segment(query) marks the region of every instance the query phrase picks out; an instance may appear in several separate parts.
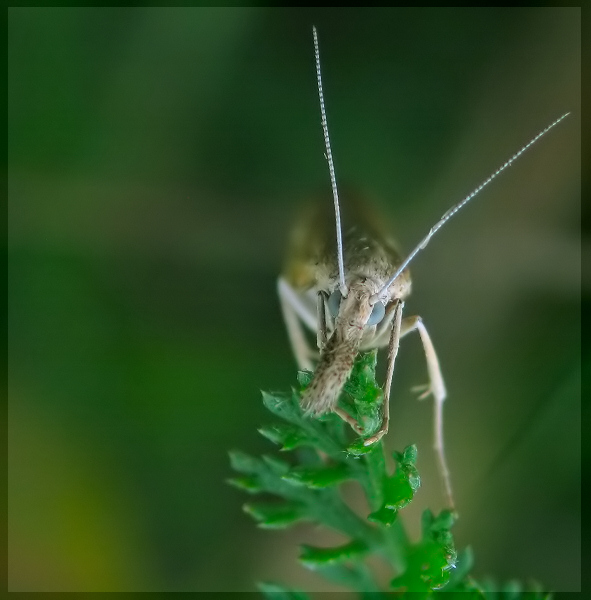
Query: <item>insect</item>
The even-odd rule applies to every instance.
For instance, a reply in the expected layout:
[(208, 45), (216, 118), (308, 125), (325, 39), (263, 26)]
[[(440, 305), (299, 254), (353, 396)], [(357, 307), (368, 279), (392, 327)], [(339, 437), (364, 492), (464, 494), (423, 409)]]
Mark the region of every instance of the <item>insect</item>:
[[(570, 114), (564, 114), (540, 132), (467, 196), (449, 209), (410, 253), (403, 260), (394, 241), (383, 229), (379, 220), (369, 216), (354, 202), (349, 215), (354, 226), (341, 229), (341, 212), (324, 103), (317, 32), (314, 26), (313, 32), (315, 60), (322, 126), (335, 210), (327, 203), (309, 211), (294, 230), (290, 254), (278, 282), (278, 292), (289, 338), (299, 368), (314, 371), (312, 379), (302, 397), (302, 405), (308, 415), (317, 416), (334, 411), (360, 435), (364, 433), (362, 426), (350, 415), (337, 405), (341, 391), (349, 376), (358, 352), (374, 348), (388, 348), (382, 422), (377, 432), (363, 441), (366, 446), (376, 443), (387, 433), (389, 424), (389, 400), (395, 362), (401, 338), (412, 331), (419, 333), (425, 355), (429, 382), (420, 398), (432, 395), (434, 400), (434, 448), (447, 502), (451, 509), (454, 505), (450, 476), (445, 455), (443, 437), (443, 403), (446, 397), (446, 390), (435, 348), (420, 316), (403, 317), (404, 303), (411, 290), (411, 281), (408, 265), (446, 222), (469, 202), (487, 185), (544, 135)], [(312, 348), (305, 335), (305, 327), (316, 334), (317, 351)]]

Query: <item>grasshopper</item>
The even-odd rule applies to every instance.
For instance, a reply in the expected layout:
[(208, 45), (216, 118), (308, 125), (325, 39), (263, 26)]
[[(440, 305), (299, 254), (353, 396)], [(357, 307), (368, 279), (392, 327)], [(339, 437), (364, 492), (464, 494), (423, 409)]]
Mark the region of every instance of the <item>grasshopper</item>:
[[(278, 280), (278, 293), (289, 338), (299, 368), (315, 372), (301, 400), (305, 413), (315, 417), (334, 411), (360, 435), (364, 434), (363, 427), (336, 403), (350, 374), (357, 354), (364, 350), (388, 347), (388, 353), (382, 422), (377, 432), (363, 441), (367, 447), (379, 441), (388, 432), (390, 391), (400, 339), (414, 330), (419, 333), (425, 354), (429, 383), (419, 398), (434, 396), (434, 446), (447, 504), (454, 507), (450, 475), (445, 456), (443, 437), (443, 403), (446, 397), (446, 390), (437, 354), (425, 325), (419, 316), (403, 317), (404, 303), (411, 290), (411, 280), (408, 265), (420, 251), (424, 249), (437, 231), (496, 177), (544, 135), (570, 114), (564, 114), (540, 132), (502, 165), (471, 193), (448, 210), (406, 258), (402, 259), (394, 241), (382, 228), (378, 219), (372, 218), (354, 203), (351, 215), (354, 225), (342, 232), (340, 206), (327, 123), (323, 92), (317, 31), (314, 26), (313, 34), (318, 93), (325, 146), (334, 203), (334, 215), (327, 204), (309, 212), (293, 231), (291, 249), (282, 274)], [(316, 333), (317, 352), (310, 347), (305, 335), (304, 326)], [(331, 221), (336, 222), (336, 237)]]

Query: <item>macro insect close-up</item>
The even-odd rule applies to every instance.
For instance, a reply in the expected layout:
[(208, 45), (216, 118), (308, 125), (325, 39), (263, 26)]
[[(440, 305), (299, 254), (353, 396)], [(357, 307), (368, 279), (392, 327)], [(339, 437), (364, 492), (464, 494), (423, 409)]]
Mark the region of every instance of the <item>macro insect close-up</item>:
[(262, 592), (274, 599), (337, 591), (431, 595), (443, 591), (511, 595), (580, 590), (580, 312), (590, 287), (581, 274), (581, 10), (577, 8), (92, 8), (10, 7), (8, 22), (8, 590), (29, 592), (160, 591)]
[(357, 433), (363, 433), (363, 427), (337, 405), (339, 398), (358, 352), (363, 349), (388, 347), (388, 363), (382, 422), (378, 430), (363, 442), (366, 446), (378, 442), (388, 430), (390, 392), (400, 338), (414, 330), (419, 331), (427, 363), (429, 380), (421, 399), (432, 395), (434, 400), (434, 446), (448, 506), (454, 507), (449, 471), (444, 454), (443, 429), (443, 407), (446, 391), (435, 349), (420, 316), (402, 318), (404, 301), (410, 293), (411, 281), (407, 267), (417, 253), (425, 248), (433, 235), (456, 213), (539, 139), (569, 114), (565, 113), (535, 136), (463, 200), (451, 207), (429, 231), (407, 258), (403, 260), (392, 237), (382, 232), (377, 221), (372, 224), (360, 209), (351, 225), (345, 228), (346, 235), (343, 243), (339, 200), (324, 103), (317, 31), (314, 27), (314, 47), (323, 131), (334, 203), (336, 236), (327, 235), (326, 211), (310, 212), (306, 222), (297, 226), (292, 251), (287, 263), (285, 277), (279, 278), (278, 289), (288, 333), (299, 367), (312, 370), (312, 354), (302, 330), (302, 323), (317, 333), (317, 345), (320, 353), (314, 375), (302, 398), (303, 406), (309, 414), (320, 415), (333, 411), (350, 424)]
[[(306, 418), (321, 418), (334, 412), (360, 436), (362, 447), (370, 447), (379, 442), (388, 431), (394, 369), (401, 338), (413, 331), (418, 331), (427, 368), (428, 384), (418, 387), (420, 399), (433, 397), (432, 443), (445, 506), (455, 511), (456, 505), (452, 488), (453, 471), (448, 467), (443, 421), (443, 407), (447, 392), (435, 347), (421, 316), (403, 316), (403, 309), (411, 288), (409, 265), (446, 223), (484, 190), (553, 129), (569, 116), (569, 111), (556, 115), (516, 148), (469, 193), (446, 210), (408, 254), (401, 253), (397, 240), (388, 229), (384, 220), (358, 193), (345, 186), (345, 194), (339, 191), (328, 127), (319, 52), (318, 32), (314, 26), (314, 48), (325, 156), (332, 190), (332, 202), (327, 194), (318, 194), (300, 210), (289, 239), (288, 252), (277, 287), (283, 316), (292, 350), (298, 367), (310, 377), (301, 392), (299, 400)], [(346, 389), (349, 377), (355, 377), (354, 364), (360, 353), (372, 349), (384, 349), (386, 364), (381, 407), (378, 421), (373, 414), (369, 423), (346, 407), (344, 399), (352, 393)], [(494, 472), (511, 447), (518, 447), (520, 442), (513, 438), (501, 449), (489, 472)], [(262, 434), (279, 444), (285, 440), (268, 429), (261, 429)], [(247, 510), (264, 525), (265, 513), (246, 505)], [(313, 550), (305, 550), (299, 558), (305, 565)], [(395, 418), (399, 431), (407, 425)], [(454, 435), (455, 445), (462, 445), (462, 440)], [(468, 460), (469, 470), (480, 470)], [(351, 446), (355, 454), (360, 448), (358, 443)], [(376, 490), (365, 490), (370, 499)], [(392, 581), (395, 588), (404, 578)], [(400, 589), (418, 590), (412, 586)], [(268, 409), (273, 404), (265, 400)]]

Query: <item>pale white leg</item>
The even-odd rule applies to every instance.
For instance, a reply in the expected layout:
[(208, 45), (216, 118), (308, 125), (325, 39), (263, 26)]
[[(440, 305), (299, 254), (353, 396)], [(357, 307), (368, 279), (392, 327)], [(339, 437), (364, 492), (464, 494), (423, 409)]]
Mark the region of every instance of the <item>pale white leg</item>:
[(401, 332), (402, 313), (404, 305), (404, 301), (399, 301), (394, 306), (392, 311), (393, 315), (393, 324), (391, 330), (388, 355), (388, 363), (385, 386), (384, 387), (384, 408), (382, 424), (378, 432), (363, 442), (366, 447), (378, 441), (387, 433), (389, 426), (389, 405), (390, 393), (393, 376), (395, 361), (398, 351)]
[(401, 338), (414, 330), (418, 330), (425, 354), (429, 378), (429, 385), (427, 389), (419, 398), (421, 399), (425, 398), (431, 394), (438, 400), (443, 402), (447, 394), (436, 352), (427, 330), (420, 316), (411, 316), (404, 319), (402, 323)]
[(446, 390), (437, 356), (429, 335), (420, 317), (414, 316), (403, 319), (401, 337), (414, 330), (418, 330), (424, 349), (429, 377), (429, 385), (426, 391), (418, 397), (422, 399), (430, 394), (434, 395), (434, 448), (437, 456), (439, 472), (443, 482), (445, 493), (449, 507), (453, 509), (454, 505), (449, 471), (445, 457), (443, 435), (443, 405), (446, 395)]
[(317, 321), (315, 313), (315, 307), (316, 296), (314, 293), (311, 299), (293, 289), (291, 285), (282, 277), (278, 277), (278, 292), (281, 300), (287, 301), (293, 310), (310, 330), (315, 333), (317, 330)]
[(311, 359), (315, 357), (315, 353), (312, 350), (304, 334), (302, 323), (309, 326), (313, 323), (313, 330), (316, 331), (316, 322), (315, 315), (310, 313), (308, 309), (285, 279), (279, 277), (278, 282), (278, 293), (283, 315), (294, 355), (299, 368), (311, 371), (313, 370), (313, 364)]

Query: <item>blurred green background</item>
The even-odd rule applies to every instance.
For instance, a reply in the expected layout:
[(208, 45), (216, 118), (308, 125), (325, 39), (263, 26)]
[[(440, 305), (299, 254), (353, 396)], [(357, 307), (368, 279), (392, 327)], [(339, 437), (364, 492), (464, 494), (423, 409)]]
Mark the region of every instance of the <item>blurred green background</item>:
[[(379, 207), (409, 250), (450, 205), (462, 198), (541, 129), (568, 110), (573, 113), (456, 217), (413, 264), (413, 291), (406, 314), (422, 314), (438, 350), (449, 393), (445, 416), (448, 454), (461, 517), (455, 529), (458, 548), (471, 544), (476, 554), (475, 575), (539, 580), (557, 591), (576, 591), (580, 584), (580, 9), (111, 9), (10, 8), (8, 12), (8, 89), (9, 591), (253, 591), (255, 579), (275, 579), (310, 589), (329, 589), (296, 564), (297, 542), (322, 542), (322, 534), (302, 526), (288, 533), (261, 532), (240, 509), (246, 496), (228, 486), (228, 450), (271, 451), (255, 429), (268, 420), (258, 390), (289, 389), (297, 375), (274, 290), (291, 217), (301, 199), (329, 188), (316, 94), (311, 25), (319, 30), (328, 115), (338, 180), (363, 190)], [(431, 405), (416, 402), (410, 388), (427, 380), (419, 340), (404, 339), (394, 382), (390, 447), (418, 443), (423, 487), (407, 513), (409, 528), (416, 534), (420, 509), (443, 507), (431, 447)]]

